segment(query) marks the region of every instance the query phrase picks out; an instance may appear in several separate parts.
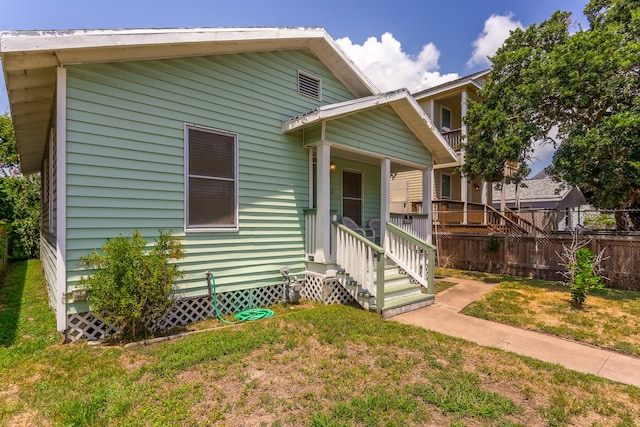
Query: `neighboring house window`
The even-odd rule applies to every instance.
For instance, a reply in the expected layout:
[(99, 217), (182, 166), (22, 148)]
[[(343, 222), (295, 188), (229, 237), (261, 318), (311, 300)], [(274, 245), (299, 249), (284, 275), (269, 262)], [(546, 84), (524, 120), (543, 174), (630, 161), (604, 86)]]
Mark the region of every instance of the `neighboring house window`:
[(201, 128), (188, 125), (186, 129), (186, 147), (187, 157), (186, 176), (186, 230), (204, 231), (215, 230), (227, 231), (238, 228), (238, 207), (237, 134), (217, 130)]
[(441, 127), (442, 131), (450, 131), (451, 129), (451, 110), (448, 109), (444, 107), (442, 107), (441, 116)]
[(352, 219), (359, 225), (363, 226), (362, 216), (363, 208), (362, 185), (362, 173), (359, 171), (353, 171), (343, 170), (342, 177), (342, 217), (349, 217)]
[(451, 197), (451, 177), (452, 176), (443, 174), (442, 176), (441, 174), (441, 198), (444, 199), (450, 199)]
[(298, 70), (298, 93), (310, 97), (319, 101), (323, 100), (322, 99), (322, 87), (320, 79), (304, 72)]

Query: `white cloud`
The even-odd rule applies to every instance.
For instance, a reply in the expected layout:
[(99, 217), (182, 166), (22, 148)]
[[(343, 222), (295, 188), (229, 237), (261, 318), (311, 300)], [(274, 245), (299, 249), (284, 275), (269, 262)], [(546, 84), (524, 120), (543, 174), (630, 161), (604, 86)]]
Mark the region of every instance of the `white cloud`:
[(401, 43), (394, 38), (392, 34), (387, 32), (383, 34), (379, 40), (375, 37), (369, 37), (362, 45), (354, 44), (348, 37), (335, 40), (338, 44), (354, 62), (381, 91), (388, 91), (405, 88), (413, 92), (437, 85), (460, 77), (456, 73), (444, 74), (438, 72), (438, 61), (440, 53), (432, 42), (424, 45), (419, 55), (415, 58), (402, 51)]
[[(551, 164), (554, 153), (555, 155), (556, 148), (553, 143), (548, 140), (535, 142), (533, 146), (534, 150), (532, 154), (531, 161), (529, 165), (532, 171), (530, 175), (532, 176), (539, 172)], [(558, 142), (557, 136), (558, 128), (554, 126), (549, 133), (549, 137)]]
[(472, 44), (474, 48), (472, 55), (466, 65), (470, 67), (477, 65), (490, 65), (489, 57), (493, 56), (498, 49), (509, 36), (510, 32), (518, 28), (523, 28), (522, 24), (518, 21), (513, 20), (513, 15), (509, 14), (504, 16), (498, 15), (491, 15), (485, 22), (483, 31)]

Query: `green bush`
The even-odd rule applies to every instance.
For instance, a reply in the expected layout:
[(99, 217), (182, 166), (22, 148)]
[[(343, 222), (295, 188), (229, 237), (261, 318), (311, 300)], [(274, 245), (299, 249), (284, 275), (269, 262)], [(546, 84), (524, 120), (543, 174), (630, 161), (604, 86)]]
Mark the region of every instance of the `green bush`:
[(35, 258), (39, 256), (41, 206), (40, 201), (40, 175), (34, 175), (25, 177), (19, 176), (0, 178), (0, 219), (5, 219), (11, 226), (9, 234), (10, 257), (14, 259), (22, 259)]
[(588, 248), (582, 247), (575, 250), (575, 257), (572, 263), (569, 264), (569, 268), (572, 274), (571, 291), (571, 295), (572, 303), (578, 307), (582, 308), (586, 299), (587, 292), (596, 289), (602, 289), (605, 285), (602, 281), (602, 276), (596, 274), (595, 269), (597, 260), (593, 253)]
[(123, 339), (135, 339), (148, 336), (157, 330), (157, 323), (167, 312), (173, 303), (174, 283), (184, 275), (173, 260), (185, 257), (181, 240), (168, 233), (160, 232), (152, 248), (147, 249), (147, 243), (137, 229), (130, 237), (121, 236), (107, 240), (102, 249), (102, 253), (96, 252), (82, 258), (82, 262), (85, 267), (96, 271), (88, 277), (83, 277), (80, 283), (87, 291), (91, 308), (97, 316), (118, 330)]

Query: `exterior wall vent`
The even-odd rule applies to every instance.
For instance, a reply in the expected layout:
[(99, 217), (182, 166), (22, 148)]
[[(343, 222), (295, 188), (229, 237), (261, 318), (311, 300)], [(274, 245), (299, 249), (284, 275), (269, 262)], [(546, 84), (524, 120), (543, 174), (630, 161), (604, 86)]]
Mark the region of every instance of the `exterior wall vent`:
[(310, 75), (301, 71), (298, 71), (298, 92), (303, 95), (310, 97), (319, 101), (323, 100), (322, 99), (322, 87), (321, 80), (318, 78)]

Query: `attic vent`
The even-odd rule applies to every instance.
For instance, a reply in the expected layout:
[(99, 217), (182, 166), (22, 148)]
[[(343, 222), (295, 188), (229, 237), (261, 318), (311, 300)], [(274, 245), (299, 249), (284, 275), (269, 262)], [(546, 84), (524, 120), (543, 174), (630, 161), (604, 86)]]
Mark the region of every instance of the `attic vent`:
[(320, 101), (322, 100), (321, 85), (321, 80), (318, 78), (305, 73), (298, 70), (298, 92), (303, 95), (308, 96), (315, 99)]

